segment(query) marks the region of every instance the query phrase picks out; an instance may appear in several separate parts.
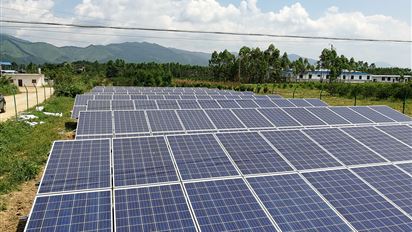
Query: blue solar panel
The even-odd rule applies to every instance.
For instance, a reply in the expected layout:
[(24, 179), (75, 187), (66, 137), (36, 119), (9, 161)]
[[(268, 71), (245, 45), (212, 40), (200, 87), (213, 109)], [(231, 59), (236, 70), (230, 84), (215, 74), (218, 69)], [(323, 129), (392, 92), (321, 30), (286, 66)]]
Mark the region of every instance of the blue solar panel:
[(196, 231), (196, 229), (180, 185), (167, 185), (165, 186), (159, 186), (133, 189), (115, 190), (115, 213), (116, 231), (120, 232), (127, 231)]
[(80, 111), (86, 111), (86, 109), (87, 107), (83, 105), (78, 105), (80, 106), (74, 106), (72, 112), (71, 117), (77, 119), (79, 117)]
[(269, 99), (257, 99), (255, 100), (254, 100), (257, 105), (262, 108), (268, 108), (279, 107)]
[(164, 98), (164, 96), (162, 95), (147, 95), (148, 99), (151, 100), (163, 100)]
[(180, 95), (166, 95), (163, 97), (167, 100), (176, 100), (181, 99)]
[(114, 182), (115, 186), (120, 186), (144, 184), (161, 182), (176, 181), (178, 180), (166, 143), (163, 137), (143, 137), (141, 138), (113, 139), (113, 146), (114, 168)]
[(378, 128), (383, 131), (398, 139), (407, 144), (411, 146), (412, 146), (412, 127), (410, 127), (406, 125), (394, 125), (392, 126), (379, 126)]
[(242, 99), (241, 96), (237, 95), (226, 95), (226, 98), (229, 99), (237, 99), (235, 100), (239, 99)]
[(295, 107), (295, 105), (291, 103), (288, 99), (272, 99), (272, 100), (277, 106), (282, 107)]
[(218, 104), (223, 108), (241, 108), (240, 105), (237, 104), (235, 100), (226, 100), (220, 99), (222, 100), (217, 100)]
[(282, 154), (298, 169), (305, 169), (324, 168), (329, 167), (342, 166), (336, 160), (324, 151), (315, 143), (308, 138), (301, 132), (297, 130), (291, 130), (287, 131), (279, 131), (261, 132), (279, 151)]
[(251, 174), (275, 172), (293, 171), (292, 169), (266, 141), (257, 133), (253, 132), (254, 133), (225, 133), (217, 134), (217, 136), (243, 174)]
[(115, 130), (114, 128), (115, 133), (142, 133), (149, 132), (149, 130), (147, 122), (145, 117), (145, 113), (142, 111), (114, 111), (114, 118)]
[(176, 113), (174, 111), (170, 110), (158, 110), (156, 111), (147, 111), (147, 114), (149, 121), (151, 129), (153, 132), (157, 132), (164, 131), (162, 132), (173, 131), (183, 131), (183, 128)]
[(241, 120), (246, 127), (251, 128), (270, 128), (274, 126), (267, 120), (255, 109), (232, 109), (233, 113)]
[(259, 108), (259, 106), (252, 100), (244, 99), (246, 100), (237, 100), (236, 102), (243, 108)]
[(371, 150), (366, 147), (362, 145), (358, 142), (338, 129), (334, 128), (330, 128), (326, 129), (304, 130), (310, 137), (316, 141), (332, 154), (338, 159), (347, 165), (352, 165), (374, 163), (385, 162), (386, 160), (382, 158)]
[(332, 232), (339, 231), (351, 231), (350, 227), (330, 208), (302, 178), (295, 174), (293, 175), (270, 176), (264, 177), (248, 178), (248, 181), (279, 226), (284, 231), (328, 231)]
[(212, 123), (208, 118), (206, 114), (203, 110), (179, 110), (177, 112), (186, 130), (214, 130), (215, 128)]
[(193, 179), (214, 177), (223, 176), (238, 175), (236, 170), (212, 134), (201, 134), (199, 135), (171, 136), (168, 139), (175, 159), (181, 175), (184, 180), (189, 179)]
[(87, 110), (91, 111), (92, 110), (102, 110), (100, 111), (107, 110), (111, 110), (111, 101), (109, 100), (89, 100), (87, 106)]
[(145, 95), (133, 94), (135, 95), (130, 95), (130, 98), (133, 100), (147, 100), (148, 99), (146, 95)]
[(112, 96), (114, 95), (110, 94), (107, 94), (105, 95), (95, 95), (95, 98), (93, 99), (98, 100), (112, 100)]
[(212, 97), (208, 95), (197, 95), (196, 98), (200, 100), (201, 99), (212, 99)]
[(392, 165), (381, 166), (369, 167), (353, 169), (355, 172), (384, 195), (409, 214), (412, 215), (412, 177)]
[(176, 100), (158, 100), (156, 101), (159, 109), (179, 109), (179, 105), (178, 105)]
[(347, 107), (330, 107), (329, 109), (336, 113), (345, 119), (351, 122), (352, 123), (356, 124), (369, 123), (373, 123), (373, 122), (359, 114), (349, 109), (351, 108)]
[(311, 98), (307, 99), (304, 99), (312, 105), (315, 106), (327, 106), (329, 105), (319, 99)]
[(75, 100), (75, 101), (74, 105), (76, 106), (83, 105), (87, 105), (88, 100), (92, 100), (94, 99), (94, 95), (76, 95)]
[(356, 112), (369, 119), (374, 122), (378, 123), (385, 122), (391, 122), (395, 121), (389, 118), (373, 110), (366, 106), (360, 106), (356, 107), (351, 107), (349, 108)]
[(409, 147), (401, 143), (373, 127), (357, 127), (353, 128), (343, 128), (343, 130), (373, 150), (380, 154), (386, 158), (391, 161), (395, 161), (410, 160), (412, 159), (412, 149)]
[(99, 111), (101, 112), (95, 111), (82, 111), (84, 112), (80, 112), (76, 133), (76, 135), (80, 135), (103, 134), (113, 134), (112, 127), (112, 112), (110, 111)]
[(357, 230), (362, 231), (412, 231), (412, 220), (410, 219), (370, 188), (353, 174), (347, 170), (335, 170), (331, 171), (305, 173), (304, 175), (311, 183)]
[(312, 105), (308, 103), (308, 102), (303, 99), (288, 99), (291, 103), (298, 107), (308, 107), (312, 106)]
[(403, 164), (399, 164), (398, 166), (407, 172), (412, 175), (412, 163), (407, 163)]
[(201, 107), (201, 108), (205, 109), (220, 108), (221, 108), (219, 104), (215, 101), (217, 100), (198, 100), (198, 102)]
[(408, 117), (408, 116), (401, 113), (387, 106), (369, 106), (369, 108), (371, 108), (376, 111), (395, 121), (402, 122), (412, 121), (412, 118)]
[(134, 110), (134, 104), (132, 100), (112, 100), (112, 110)]
[(47, 196), (39, 196), (35, 199), (34, 206), (30, 215), (25, 231), (105, 231), (109, 232), (112, 231), (111, 197), (111, 191), (100, 191), (98, 192), (92, 192), (71, 194)]
[(177, 101), (181, 109), (199, 109), (200, 107), (200, 106), (197, 102), (196, 100), (179, 100)]
[(155, 100), (134, 100), (135, 108), (138, 110), (155, 109), (158, 109), (157, 105)]
[(221, 180), (217, 181), (201, 182), (185, 184), (195, 215), (202, 231), (276, 231), (273, 225), (260, 206), (242, 179), (230, 179), (228, 180)]
[(282, 109), (284, 110), (291, 116), (300, 123), (305, 126), (325, 125), (327, 125), (326, 124), (308, 111), (304, 108), (286, 108)]
[(265, 117), (277, 127), (291, 127), (302, 126), (297, 121), (288, 115), (283, 111), (281, 109), (273, 108), (271, 109), (258, 109)]
[(245, 128), (245, 127), (236, 117), (230, 110), (226, 109), (223, 109), (219, 110), (206, 110), (206, 112), (214, 124), (217, 128), (218, 129), (230, 129)]
[(128, 100), (132, 99), (130, 97), (130, 95), (126, 94), (116, 94), (114, 95), (113, 95), (112, 99), (115, 100)]
[(110, 139), (105, 139), (103, 140), (86, 140), (64, 141), (59, 141), (55, 142), (42, 180), (40, 184), (39, 193), (57, 192), (89, 189), (98, 188), (107, 188), (111, 187), (110, 162)]
[(327, 108), (323, 107), (319, 108), (318, 107), (316, 107), (311, 108), (307, 108), (308, 112), (309, 111), (327, 123), (331, 125), (346, 124), (351, 124), (350, 122), (346, 120)]

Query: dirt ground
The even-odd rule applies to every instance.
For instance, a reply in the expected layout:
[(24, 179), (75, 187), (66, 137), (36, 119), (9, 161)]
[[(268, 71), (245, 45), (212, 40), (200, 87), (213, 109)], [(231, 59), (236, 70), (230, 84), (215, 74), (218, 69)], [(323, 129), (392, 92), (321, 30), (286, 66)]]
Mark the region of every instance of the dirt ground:
[[(0, 113), (0, 122), (5, 121), (10, 118), (15, 116), (14, 101), (13, 95), (9, 96), (5, 96), (6, 102), (6, 112), (4, 113)], [(27, 101), (26, 92), (25, 88), (19, 87), (20, 92), (21, 93), (16, 95), (17, 111), (18, 113), (21, 112), (25, 111), (27, 108)], [(52, 94), (54, 90), (47, 87), (45, 89), (41, 87), (37, 87), (38, 97), (39, 104), (43, 102), (45, 98), (44, 92), (45, 93), (46, 91), (46, 98), (49, 98)], [(29, 108), (34, 107), (37, 103), (35, 87), (28, 87), (28, 96)]]
[(38, 176), (34, 179), (26, 182), (21, 185), (18, 190), (9, 193), (3, 196), (1, 196), (0, 201), (5, 202), (6, 210), (0, 212), (0, 231), (5, 232), (15, 232), (19, 221), (19, 217), (23, 216), (27, 216), (30, 212), (37, 190), (36, 184), (40, 181), (43, 171), (41, 171)]

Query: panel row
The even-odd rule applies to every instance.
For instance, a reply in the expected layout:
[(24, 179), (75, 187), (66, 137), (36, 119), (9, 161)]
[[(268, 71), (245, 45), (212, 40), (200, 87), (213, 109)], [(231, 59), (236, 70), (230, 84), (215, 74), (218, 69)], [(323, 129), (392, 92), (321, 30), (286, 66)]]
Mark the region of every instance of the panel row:
[(257, 130), (279, 128), (289, 128), (304, 127), (348, 125), (384, 123), (412, 122), (412, 119), (386, 106), (371, 106), (369, 107), (308, 107), (302, 108), (298, 107), (286, 108), (232, 109), (206, 109), (172, 110), (110, 111), (81, 111), (80, 114), (76, 133), (78, 140), (83, 136), (99, 136), (104, 135), (108, 137), (132, 136), (152, 134), (183, 133), (208, 132), (234, 130)]
[(402, 169), (404, 165), (411, 167), (411, 163), (399, 165), (387, 165), (313, 172), (300, 174), (294, 173), (290, 174), (213, 180), (185, 183), (169, 183), (163, 185), (120, 189), (108, 190), (45, 196), (37, 196), (26, 227), (27, 231), (113, 231), (136, 231), (280, 231), (411, 231), (412, 227), (411, 213), (412, 189), (412, 174)]
[(97, 94), (104, 93), (127, 94), (132, 94), (136, 93), (140, 94), (153, 93), (166, 94), (170, 93), (175, 94), (225, 94), (248, 95), (252, 95), (255, 93), (248, 91), (244, 91), (224, 90), (204, 88), (174, 87), (128, 87), (94, 87), (90, 93)]
[[(396, 126), (356, 127), (274, 131), (252, 132), (237, 132), (209, 134), (174, 135), (113, 139), (112, 144), (109, 139), (64, 141), (55, 142), (39, 189), (40, 194), (53, 192), (72, 191), (153, 184), (153, 183), (176, 182), (180, 179), (184, 181), (235, 176), (240, 175), (258, 175), (272, 173), (280, 173), (373, 164), (412, 161), (412, 143), (407, 134), (412, 134), (412, 127), (404, 125)], [(387, 129), (392, 130), (403, 131), (405, 136), (397, 138), (385, 133)], [(111, 167), (113, 171), (113, 187), (111, 180)]]

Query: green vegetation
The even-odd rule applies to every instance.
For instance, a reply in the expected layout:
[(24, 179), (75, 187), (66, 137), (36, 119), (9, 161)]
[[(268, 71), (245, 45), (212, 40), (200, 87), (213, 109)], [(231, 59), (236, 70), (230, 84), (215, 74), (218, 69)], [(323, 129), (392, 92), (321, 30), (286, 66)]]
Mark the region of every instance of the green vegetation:
[(4, 95), (12, 95), (14, 93), (19, 93), (17, 86), (11, 83), (10, 82), (10, 78), (5, 76), (0, 76), (0, 93)]
[[(65, 127), (65, 122), (71, 122), (70, 113), (73, 106), (73, 98), (63, 97), (51, 97), (44, 105), (45, 111), (52, 112), (63, 112), (63, 117), (59, 117), (47, 116), (40, 112), (29, 112), (39, 117), (36, 121), (43, 121), (44, 123), (32, 127), (25, 123), (13, 120), (9, 120), (0, 124), (0, 194), (2, 195), (15, 189), (23, 182), (34, 178), (45, 163), (53, 141), (60, 139), (64, 139)], [(5, 208), (4, 205), (0, 208)]]

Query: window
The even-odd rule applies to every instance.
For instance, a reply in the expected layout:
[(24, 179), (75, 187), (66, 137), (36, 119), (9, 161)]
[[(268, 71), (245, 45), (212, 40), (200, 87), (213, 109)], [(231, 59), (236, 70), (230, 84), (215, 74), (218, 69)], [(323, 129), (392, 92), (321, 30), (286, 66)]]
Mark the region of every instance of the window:
[(360, 80), (362, 80), (362, 76), (360, 74), (359, 79)]
[(318, 73), (317, 77), (321, 77), (320, 73), (319, 75)]
[(354, 79), (354, 75), (351, 75), (351, 79), (353, 80)]
[(343, 74), (343, 80), (347, 79), (346, 78), (345, 74), (344, 76)]
[(390, 81), (391, 79), (389, 76), (387, 80)]
[(367, 76), (367, 80), (370, 80), (370, 76)]
[(312, 79), (312, 74), (309, 74), (309, 79)]
[(385, 77), (380, 78), (383, 80), (381, 81), (385, 81)]
[(326, 75), (326, 79), (330, 78), (329, 77), (329, 75)]
[(32, 79), (32, 84), (36, 84), (37, 83), (36, 79)]
[(299, 75), (299, 78), (302, 79), (303, 77), (303, 75)]

